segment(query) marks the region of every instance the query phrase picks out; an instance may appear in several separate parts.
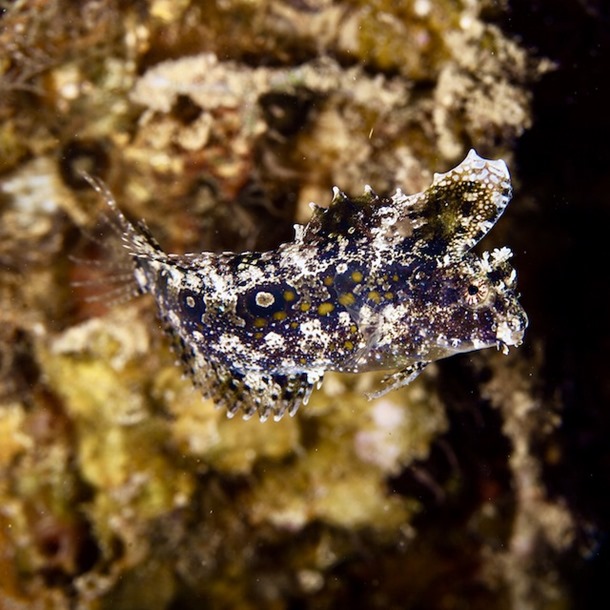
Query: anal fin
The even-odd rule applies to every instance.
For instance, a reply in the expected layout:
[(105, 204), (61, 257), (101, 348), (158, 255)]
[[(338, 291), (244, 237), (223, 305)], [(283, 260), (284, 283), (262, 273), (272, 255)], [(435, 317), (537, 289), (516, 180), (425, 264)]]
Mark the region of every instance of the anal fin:
[(218, 407), (226, 409), (228, 418), (241, 413), (244, 419), (248, 419), (257, 414), (261, 422), (266, 421), (270, 416), (277, 422), (287, 413), (292, 417), (301, 405), (307, 403), (315, 384), (321, 381), (323, 375), (313, 375), (303, 372), (286, 374), (282, 373), (271, 373), (256, 370), (240, 371), (220, 364), (209, 362), (209, 366), (194, 372), (195, 382), (205, 396), (212, 399)]

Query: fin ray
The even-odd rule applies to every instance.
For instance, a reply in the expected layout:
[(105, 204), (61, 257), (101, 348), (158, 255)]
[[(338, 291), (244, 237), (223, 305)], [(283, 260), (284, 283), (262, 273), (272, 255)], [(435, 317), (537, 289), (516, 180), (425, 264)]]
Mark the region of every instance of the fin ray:
[(406, 236), (405, 246), (416, 256), (436, 257), (444, 265), (455, 262), (483, 238), (499, 218), (511, 198), (512, 191), (508, 169), (503, 161), (483, 159), (472, 149), (462, 163), (446, 173), (434, 175), (434, 181), (424, 192), (407, 197), (398, 192), (394, 197), (400, 205), (400, 216), (397, 226), (402, 228)]
[(430, 362), (425, 361), (418, 361), (409, 366), (404, 369), (395, 372), (387, 376), (382, 379), (382, 387), (373, 392), (367, 393), (368, 399), (373, 399), (381, 397), (390, 392), (410, 384), (424, 369)]

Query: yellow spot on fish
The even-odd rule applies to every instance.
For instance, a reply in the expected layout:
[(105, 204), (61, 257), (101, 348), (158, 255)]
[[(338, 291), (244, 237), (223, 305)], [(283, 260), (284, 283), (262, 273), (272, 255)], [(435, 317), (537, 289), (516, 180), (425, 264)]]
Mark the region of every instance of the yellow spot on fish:
[(353, 271), (351, 275), (352, 280), (357, 283), (361, 282), (363, 280), (363, 276), (362, 272), (358, 271)]
[(266, 326), (267, 324), (267, 320), (259, 317), (254, 320), (254, 326), (257, 328), (262, 328)]
[(376, 303), (380, 303), (381, 299), (381, 297), (378, 291), (373, 290), (369, 292), (367, 296), (369, 300), (370, 300)]
[(284, 311), (278, 311), (273, 314), (273, 318), (276, 320), (280, 321), (286, 319), (287, 315), (288, 314)]
[(311, 308), (311, 304), (307, 302), (303, 302), (302, 304), (301, 302), (300, 308), (302, 312), (307, 312)]
[(339, 295), (338, 300), (341, 305), (348, 306), (353, 305), (355, 302), (355, 298), (353, 294), (351, 293), (344, 293), (344, 294)]
[(289, 302), (294, 301), (296, 297), (296, 293), (294, 291), (290, 290), (286, 290), (283, 294), (285, 301)]
[(329, 302), (325, 302), (321, 304), (318, 307), (317, 311), (319, 315), (326, 315), (332, 312), (335, 308), (333, 304)]

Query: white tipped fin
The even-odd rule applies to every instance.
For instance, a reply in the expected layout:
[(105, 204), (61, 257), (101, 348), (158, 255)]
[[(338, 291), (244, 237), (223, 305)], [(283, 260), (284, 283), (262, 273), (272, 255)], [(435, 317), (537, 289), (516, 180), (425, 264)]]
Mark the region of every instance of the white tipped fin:
[(346, 193), (342, 191), (336, 186), (335, 185), (332, 189), (333, 196), (332, 200), (332, 204), (333, 203), (338, 201), (347, 199), (347, 197)]
[(364, 194), (367, 196), (371, 197), (372, 199), (376, 199), (378, 198), (378, 194), (374, 190), (369, 184), (365, 184), (364, 189)]

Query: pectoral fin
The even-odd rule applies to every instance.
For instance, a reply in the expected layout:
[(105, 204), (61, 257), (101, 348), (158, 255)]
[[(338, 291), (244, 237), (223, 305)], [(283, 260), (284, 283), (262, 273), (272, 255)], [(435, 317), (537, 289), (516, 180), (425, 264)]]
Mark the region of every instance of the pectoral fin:
[(382, 381), (382, 387), (375, 391), (367, 394), (368, 399), (373, 399), (381, 397), (389, 392), (410, 384), (423, 370), (430, 362), (425, 361), (419, 361), (421, 362), (416, 362), (408, 367), (385, 377)]

